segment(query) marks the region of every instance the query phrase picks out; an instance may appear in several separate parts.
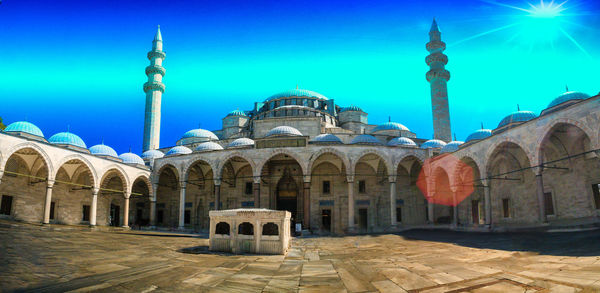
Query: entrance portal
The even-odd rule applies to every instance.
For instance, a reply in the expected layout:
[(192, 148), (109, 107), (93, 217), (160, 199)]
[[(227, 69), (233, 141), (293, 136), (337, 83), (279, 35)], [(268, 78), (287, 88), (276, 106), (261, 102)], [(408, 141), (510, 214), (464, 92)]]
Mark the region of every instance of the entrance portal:
[(297, 217), (297, 198), (298, 190), (297, 185), (295, 181), (291, 175), (289, 170), (290, 169), (286, 168), (282, 177), (277, 185), (276, 193), (276, 210), (285, 210), (291, 213), (291, 230), (294, 234), (295, 230), (295, 225)]
[(367, 219), (368, 213), (366, 208), (362, 208), (358, 210), (359, 217), (358, 221), (359, 227), (359, 232), (362, 233), (367, 233), (368, 221)]

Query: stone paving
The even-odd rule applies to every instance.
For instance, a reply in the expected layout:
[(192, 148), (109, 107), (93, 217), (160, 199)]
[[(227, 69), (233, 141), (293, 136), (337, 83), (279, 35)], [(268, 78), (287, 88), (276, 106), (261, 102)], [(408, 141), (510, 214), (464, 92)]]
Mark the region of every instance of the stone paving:
[(206, 250), (207, 239), (186, 235), (152, 232), (122, 231), (89, 231), (89, 229), (65, 226), (42, 226), (0, 221), (0, 291), (65, 292), (85, 292), (89, 291), (114, 292), (378, 292), (600, 292), (600, 231), (540, 234), (484, 234), (441, 231), (411, 231), (396, 235), (379, 235), (346, 237), (296, 238), (287, 256), (209, 254)]

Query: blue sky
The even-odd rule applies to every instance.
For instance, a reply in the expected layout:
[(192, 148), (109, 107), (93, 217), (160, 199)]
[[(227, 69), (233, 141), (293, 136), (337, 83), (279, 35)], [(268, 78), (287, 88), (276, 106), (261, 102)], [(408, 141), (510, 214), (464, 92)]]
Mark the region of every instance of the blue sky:
[[(170, 146), (186, 131), (193, 128), (220, 129), (222, 117), (233, 109), (247, 110), (272, 94), (298, 86), (322, 93), (343, 107), (354, 103), (368, 112), (370, 123), (376, 124), (392, 120), (404, 124), (424, 139), (432, 136), (431, 108), (429, 86), (425, 78), (428, 32), (433, 16), (438, 19), (449, 60), (447, 67), (451, 74), (448, 88), (453, 132), (462, 140), (482, 123), (492, 129), (503, 117), (518, 108), (539, 112), (568, 85), (570, 89), (595, 94), (600, 91), (597, 75), (600, 57), (600, 4), (595, 1), (572, 0), (560, 6), (563, 10), (557, 17), (532, 17), (529, 12), (514, 8), (534, 9), (526, 1), (519, 1), (316, 1), (49, 1), (5, 0), (0, 5), (0, 53), (3, 57), (0, 92), (0, 115), (6, 123), (25, 119), (38, 125), (47, 137), (69, 128), (91, 146), (103, 140), (121, 153), (131, 149), (141, 153), (145, 96), (141, 88), (146, 79), (144, 69), (149, 63), (146, 57), (158, 23), (161, 27), (167, 57), (164, 63), (166, 89), (162, 103), (161, 147)], [(530, 2), (539, 8), (541, 2)]]

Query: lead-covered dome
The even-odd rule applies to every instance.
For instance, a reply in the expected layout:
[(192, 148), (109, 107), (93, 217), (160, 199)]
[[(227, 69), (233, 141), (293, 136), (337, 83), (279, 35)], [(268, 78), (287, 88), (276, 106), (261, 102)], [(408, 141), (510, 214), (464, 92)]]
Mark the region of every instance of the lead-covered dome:
[(219, 150), (223, 150), (223, 147), (217, 143), (213, 142), (203, 142), (205, 143), (200, 143), (195, 149), (196, 152), (202, 152)]
[(116, 158), (118, 157), (118, 155), (114, 149), (102, 143), (101, 144), (95, 145), (89, 148), (90, 153), (94, 155), (101, 156), (108, 156)]
[(218, 138), (213, 132), (203, 129), (192, 129), (194, 130), (187, 131), (177, 143), (177, 145), (185, 145), (189, 144), (209, 141), (218, 140)]
[(118, 156), (123, 162), (124, 163), (129, 164), (133, 164), (144, 165), (144, 163), (143, 159), (136, 154), (129, 152), (128, 153), (124, 153)]
[(82, 139), (78, 136), (72, 133), (68, 132), (60, 132), (50, 137), (48, 141), (53, 144), (59, 145), (63, 145), (74, 146), (82, 148), (87, 148), (86, 145)]
[(354, 111), (359, 112), (365, 112), (362, 109), (357, 106), (353, 105), (348, 106), (350, 107), (345, 107), (340, 110), (340, 112)]
[(500, 121), (497, 128), (499, 128), (508, 125), (512, 123), (516, 123), (525, 122), (533, 119), (537, 117), (538, 116), (531, 111), (517, 111), (508, 115)]
[(587, 94), (582, 92), (572, 91), (568, 91), (568, 88), (567, 91), (556, 98), (549, 103), (548, 107), (541, 112), (541, 115), (543, 115), (556, 111), (574, 104), (591, 97)]
[(253, 146), (255, 145), (255, 141), (249, 138), (239, 138), (234, 140), (227, 145), (227, 148), (236, 148)]
[(14, 122), (8, 125), (4, 130), (5, 132), (24, 133), (36, 136), (41, 137), (43, 138), (44, 136), (41, 130), (35, 125), (29, 122), (23, 121), (17, 121), (19, 122)]
[(470, 134), (467, 138), (465, 142), (469, 142), (475, 140), (479, 140), (484, 139), (491, 136), (492, 135), (492, 131), (489, 129), (479, 129), (474, 132)]
[(238, 110), (234, 110), (230, 112), (226, 115), (226, 117), (235, 116), (242, 116), (246, 117), (247, 115), (244, 111)]
[(461, 145), (465, 143), (462, 141), (451, 141), (441, 148), (441, 153), (447, 153), (457, 151)]
[(396, 122), (386, 122), (375, 127), (372, 131), (372, 133), (375, 133), (380, 131), (391, 130), (410, 131), (408, 128), (401, 124)]
[(280, 136), (302, 136), (301, 132), (295, 128), (288, 126), (278, 126), (268, 131), (268, 132), (265, 137)]
[(422, 149), (437, 148), (441, 148), (445, 146), (446, 144), (444, 141), (436, 139), (432, 139), (425, 142), (419, 147)]
[(287, 97), (304, 97), (315, 98), (323, 100), (328, 100), (328, 98), (321, 94), (313, 91), (302, 89), (294, 89), (282, 92), (273, 95), (266, 99), (265, 102), (266, 102), (277, 99)]
[(366, 134), (362, 134), (355, 137), (354, 137), (350, 143), (351, 144), (356, 144), (375, 145), (382, 145), (382, 144), (378, 139), (371, 135)]
[(149, 150), (142, 153), (141, 158), (144, 160), (156, 159), (164, 157), (165, 155), (164, 153), (158, 150)]
[(416, 147), (417, 145), (414, 141), (409, 138), (405, 137), (397, 137), (392, 139), (386, 144), (389, 146), (394, 146), (392, 147), (399, 146), (403, 146)]
[(343, 144), (342, 140), (338, 137), (336, 135), (330, 134), (322, 134), (315, 136), (311, 141), (310, 139), (309, 143), (318, 144)]
[(189, 154), (192, 153), (192, 150), (184, 146), (176, 146), (172, 148), (166, 153), (166, 156), (177, 155)]

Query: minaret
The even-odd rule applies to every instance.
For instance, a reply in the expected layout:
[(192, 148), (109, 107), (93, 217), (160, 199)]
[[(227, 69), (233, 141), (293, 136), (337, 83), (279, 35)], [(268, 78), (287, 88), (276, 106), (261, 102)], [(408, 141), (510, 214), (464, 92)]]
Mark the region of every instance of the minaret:
[(447, 89), (447, 82), (450, 77), (450, 73), (444, 68), (449, 59), (443, 53), (446, 47), (445, 43), (441, 41), (441, 34), (434, 18), (429, 34), (431, 40), (425, 45), (430, 54), (426, 58), (426, 62), (430, 69), (426, 75), (427, 81), (430, 82), (434, 133), (434, 138), (447, 142), (451, 141), (451, 131)]
[(145, 72), (148, 77), (148, 81), (144, 84), (143, 89), (146, 94), (145, 119), (144, 124), (143, 151), (151, 150), (159, 148), (160, 129), (161, 109), (161, 98), (166, 86), (162, 83), (162, 79), (165, 74), (165, 70), (162, 66), (162, 62), (166, 56), (162, 49), (163, 45), (162, 38), (159, 26), (156, 34), (152, 43), (152, 50), (146, 55), (150, 61), (150, 65), (146, 67)]

